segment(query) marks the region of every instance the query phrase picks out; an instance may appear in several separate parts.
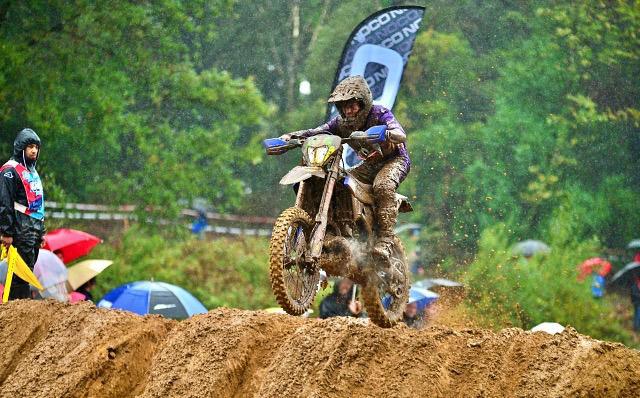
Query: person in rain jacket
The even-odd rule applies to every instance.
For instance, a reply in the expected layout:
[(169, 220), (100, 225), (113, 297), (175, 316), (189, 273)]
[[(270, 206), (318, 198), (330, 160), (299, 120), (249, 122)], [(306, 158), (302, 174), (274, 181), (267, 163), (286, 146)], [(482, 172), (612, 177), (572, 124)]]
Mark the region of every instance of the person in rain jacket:
[[(19, 132), (14, 142), (13, 155), (0, 169), (0, 233), (2, 244), (9, 248), (12, 244), (28, 266), (32, 271), (37, 259), (42, 239), (46, 231), (44, 223), (44, 202), (42, 182), (36, 170), (36, 163), (40, 153), (41, 141), (37, 134), (31, 129), (26, 128)], [(29, 284), (18, 277), (14, 277), (10, 288), (9, 299), (30, 298)]]
[(344, 278), (334, 284), (333, 292), (322, 300), (319, 311), (320, 311), (320, 318), (323, 319), (340, 316), (360, 316), (362, 309), (361, 304), (357, 301), (351, 303), (351, 294), (354, 283), (350, 279)]
[(635, 275), (632, 280), (631, 287), (631, 299), (634, 309), (633, 328), (635, 332), (640, 332), (640, 275)]
[(375, 204), (375, 214), (377, 226), (377, 240), (372, 253), (381, 259), (388, 260), (392, 249), (394, 234), (393, 229), (396, 223), (398, 212), (395, 199), (395, 193), (399, 185), (406, 177), (410, 169), (410, 160), (406, 146), (406, 135), (400, 124), (390, 110), (380, 105), (374, 105), (371, 91), (365, 79), (361, 76), (351, 76), (341, 81), (329, 97), (328, 102), (336, 105), (339, 115), (317, 128), (298, 131), (283, 135), (282, 139), (287, 140), (294, 136), (308, 137), (327, 132), (347, 139), (354, 131), (364, 131), (373, 126), (384, 125), (386, 129), (384, 142), (380, 143), (380, 151), (374, 146), (374, 142), (364, 141), (349, 144), (364, 161), (361, 165), (350, 171), (358, 180), (367, 184), (372, 184)]

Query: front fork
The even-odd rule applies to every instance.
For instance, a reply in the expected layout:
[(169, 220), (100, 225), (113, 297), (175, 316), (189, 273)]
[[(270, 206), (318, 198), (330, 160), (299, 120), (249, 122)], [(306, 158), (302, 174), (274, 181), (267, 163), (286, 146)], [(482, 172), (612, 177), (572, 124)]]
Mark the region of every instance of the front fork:
[(310, 245), (310, 256), (313, 261), (318, 261), (321, 255), (328, 222), (328, 214), (335, 185), (339, 175), (339, 169), (341, 158), (341, 150), (340, 148), (335, 156), (332, 164), (327, 176), (318, 212), (315, 219), (316, 225), (312, 233)]

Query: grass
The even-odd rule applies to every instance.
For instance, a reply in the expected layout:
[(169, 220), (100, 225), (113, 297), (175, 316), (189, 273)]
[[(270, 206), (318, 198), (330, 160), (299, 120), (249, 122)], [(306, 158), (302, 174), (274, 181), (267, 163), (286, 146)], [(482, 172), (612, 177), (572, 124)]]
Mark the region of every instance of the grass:
[(124, 283), (142, 280), (162, 281), (178, 285), (188, 290), (209, 309), (223, 306), (250, 309), (257, 309), (275, 306), (268, 279), (268, 240), (261, 238), (220, 238), (213, 240), (199, 240), (194, 237), (185, 237), (174, 239), (168, 239), (160, 235), (149, 235), (144, 231), (137, 228), (132, 228), (116, 241), (102, 245), (92, 253), (92, 257), (112, 259), (115, 263), (99, 276), (95, 296), (99, 298), (111, 289)]

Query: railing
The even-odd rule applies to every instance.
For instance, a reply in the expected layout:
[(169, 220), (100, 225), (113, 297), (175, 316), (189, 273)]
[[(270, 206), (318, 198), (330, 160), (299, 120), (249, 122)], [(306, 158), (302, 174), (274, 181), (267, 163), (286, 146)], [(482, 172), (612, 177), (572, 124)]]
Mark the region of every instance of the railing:
[[(118, 221), (122, 222), (137, 221), (137, 216), (135, 212), (136, 207), (132, 205), (112, 206), (92, 204), (46, 202), (47, 216), (56, 219), (110, 221)], [(204, 231), (210, 233), (232, 235), (270, 236), (274, 218), (257, 216), (247, 216), (206, 212), (207, 224)], [(201, 215), (198, 211), (190, 209), (183, 209), (180, 215), (194, 219)]]
[[(124, 222), (137, 221), (137, 216), (133, 205), (112, 206), (91, 204), (46, 202), (47, 216), (56, 219), (110, 221), (119, 221)], [(248, 216), (207, 212), (206, 216), (208, 225), (204, 228), (204, 232), (225, 235), (256, 236), (270, 236), (275, 219), (270, 217), (256, 216)], [(401, 224), (396, 227), (395, 233), (399, 234), (405, 231), (416, 234), (423, 225), (417, 224)], [(195, 219), (201, 215), (198, 211), (190, 209), (182, 209), (181, 216)], [(169, 223), (166, 221), (155, 221), (162, 223)]]

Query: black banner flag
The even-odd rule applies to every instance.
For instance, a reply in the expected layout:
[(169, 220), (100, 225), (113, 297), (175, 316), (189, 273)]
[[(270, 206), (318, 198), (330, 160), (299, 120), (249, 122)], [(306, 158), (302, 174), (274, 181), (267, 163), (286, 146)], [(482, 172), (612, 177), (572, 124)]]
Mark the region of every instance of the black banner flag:
[[(403, 72), (408, 60), (424, 14), (424, 7), (412, 6), (398, 6), (384, 9), (373, 14), (360, 23), (352, 33), (345, 46), (336, 74), (333, 87), (345, 78), (354, 75), (363, 75), (373, 93), (374, 103), (383, 105), (391, 110), (399, 90)], [(335, 107), (329, 106), (328, 113), (330, 117), (335, 115)]]

